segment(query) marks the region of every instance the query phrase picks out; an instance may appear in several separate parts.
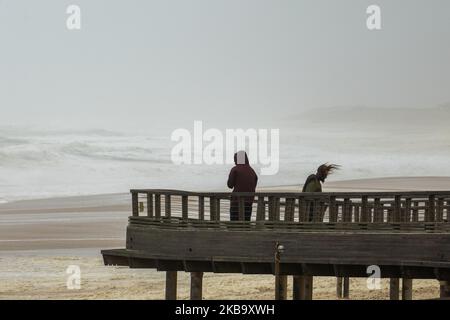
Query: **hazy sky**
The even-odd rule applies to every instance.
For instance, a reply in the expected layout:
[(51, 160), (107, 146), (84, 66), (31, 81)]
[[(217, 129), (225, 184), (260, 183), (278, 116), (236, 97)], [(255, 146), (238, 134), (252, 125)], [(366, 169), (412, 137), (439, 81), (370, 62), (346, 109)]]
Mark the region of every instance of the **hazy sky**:
[[(253, 114), (259, 119), (270, 119), (277, 114), (295, 114), (306, 108), (352, 105), (391, 107), (432, 107), (450, 101), (450, 1), (376, 0), (308, 0), (143, 0), (139, 1), (89, 0), (0, 0), (0, 92), (1, 124), (58, 124), (70, 126), (129, 127), (166, 123), (171, 119), (186, 120), (214, 118), (220, 120), (225, 109), (227, 114)], [(382, 10), (382, 31), (369, 31), (366, 27), (366, 7), (371, 4), (379, 4)], [(82, 27), (81, 31), (68, 31), (66, 27), (66, 7), (74, 3), (81, 7)]]

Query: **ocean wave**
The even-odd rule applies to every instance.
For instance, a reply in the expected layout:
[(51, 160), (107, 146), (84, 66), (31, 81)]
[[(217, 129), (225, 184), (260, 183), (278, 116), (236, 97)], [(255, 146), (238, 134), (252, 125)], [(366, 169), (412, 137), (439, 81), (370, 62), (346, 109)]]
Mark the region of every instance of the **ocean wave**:
[[(34, 134), (19, 130), (15, 135), (11, 129), (8, 134), (0, 129), (0, 201), (9, 201), (21, 199), (86, 194), (126, 192), (131, 188), (172, 188), (213, 190), (223, 188), (231, 165), (186, 165), (178, 166), (171, 163), (170, 153), (174, 143), (167, 137), (103, 134), (88, 132), (57, 134)], [(447, 165), (450, 154), (450, 140), (449, 135), (417, 134), (413, 136), (366, 133), (350, 134), (345, 130), (324, 130), (319, 132), (293, 128), (280, 131), (280, 172), (275, 176), (260, 176), (260, 185), (276, 185), (299, 184), (322, 163), (327, 161), (341, 164), (343, 168), (334, 174), (333, 179), (371, 178), (385, 176), (450, 175), (450, 169)], [(254, 169), (259, 173), (260, 166), (256, 164)]]
[(0, 164), (5, 165), (13, 163), (22, 164), (29, 162), (43, 163), (44, 162), (60, 162), (75, 157), (80, 157), (85, 159), (115, 161), (145, 162), (162, 163), (170, 160), (170, 154), (167, 150), (167, 141), (147, 137), (119, 136), (105, 136), (101, 137), (95, 136), (65, 136), (53, 135), (51, 136), (37, 136), (28, 139), (5, 137), (0, 137)]
[(107, 144), (103, 141), (99, 143), (75, 142), (70, 143), (61, 147), (62, 152), (69, 155), (101, 160), (123, 161), (142, 162), (162, 162), (161, 157), (163, 152), (161, 146), (147, 146), (147, 147), (136, 145), (138, 143), (134, 141), (122, 141), (111, 141)]
[(0, 148), (2, 147), (9, 146), (25, 144), (29, 142), (28, 140), (24, 139), (14, 138), (4, 137), (0, 136)]
[(114, 131), (102, 129), (83, 129), (85, 130), (77, 129), (45, 128), (37, 127), (11, 126), (0, 125), (0, 136), (27, 137), (40, 137), (61, 136), (81, 136), (114, 137), (121, 137), (126, 136), (126, 134), (118, 131)]

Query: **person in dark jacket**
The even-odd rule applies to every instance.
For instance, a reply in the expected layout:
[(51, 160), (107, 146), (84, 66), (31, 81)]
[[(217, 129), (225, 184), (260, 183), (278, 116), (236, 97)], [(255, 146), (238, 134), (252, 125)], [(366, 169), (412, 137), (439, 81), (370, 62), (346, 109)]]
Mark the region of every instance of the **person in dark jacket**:
[[(256, 187), (258, 180), (258, 178), (255, 172), (251, 167), (249, 163), (248, 157), (245, 151), (240, 151), (234, 154), (234, 160), (235, 166), (231, 170), (228, 177), (227, 186), (235, 192), (255, 192)], [(239, 220), (239, 202), (237, 197), (232, 197), (230, 204), (230, 220), (233, 221)], [(252, 207), (254, 197), (245, 197), (244, 202), (245, 221), (251, 221)]]
[[(306, 180), (303, 186), (302, 192), (322, 192), (322, 183), (324, 183), (329, 174), (333, 173), (336, 170), (340, 168), (340, 166), (335, 164), (330, 164), (326, 163), (319, 166), (317, 170), (316, 174), (311, 174)], [(309, 206), (310, 207), (309, 212), (308, 221), (313, 221), (314, 212), (314, 208), (313, 203), (310, 203)]]

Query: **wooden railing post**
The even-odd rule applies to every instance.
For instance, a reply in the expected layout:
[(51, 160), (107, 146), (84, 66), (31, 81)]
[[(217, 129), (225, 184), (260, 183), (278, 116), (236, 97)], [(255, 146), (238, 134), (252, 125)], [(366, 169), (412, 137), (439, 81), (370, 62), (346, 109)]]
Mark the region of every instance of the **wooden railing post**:
[(151, 193), (147, 193), (147, 216), (149, 217), (153, 217), (153, 194)]
[(397, 195), (396, 194), (394, 201), (394, 207), (393, 222), (400, 222), (401, 220), (401, 196)]
[(290, 222), (294, 221), (294, 213), (295, 207), (294, 203), (295, 199), (290, 198), (286, 198), (285, 214), (284, 219), (285, 221), (289, 221)]
[(363, 196), (362, 198), (361, 209), (361, 222), (369, 222), (368, 202), (368, 198), (367, 196)]
[(303, 222), (307, 221), (307, 204), (305, 199), (303, 198), (305, 197), (299, 197), (299, 222)]
[(216, 221), (220, 221), (221, 208), (220, 205), (220, 198), (218, 197), (216, 197), (215, 200), (216, 211), (215, 218)]
[(159, 194), (155, 194), (155, 218), (161, 218), (161, 195)]
[(446, 200), (445, 203), (446, 207), (445, 212), (446, 212), (445, 219), (446, 222), (450, 222), (450, 201), (448, 200)]
[(343, 211), (343, 222), (349, 222), (351, 221), (350, 210), (350, 199), (348, 198), (344, 198)]
[(264, 196), (258, 196), (257, 203), (257, 215), (256, 220), (259, 221), (264, 221), (265, 219), (265, 201)]
[(216, 219), (216, 202), (213, 196), (211, 196), (209, 197), (210, 211), (210, 219), (211, 221), (215, 221)]
[(419, 208), (418, 210), (419, 205), (419, 201), (414, 201), (413, 206), (414, 204), (414, 207), (412, 213), (412, 221), (414, 222), (418, 222), (419, 220), (418, 214), (419, 212)]
[(281, 212), (280, 203), (280, 197), (276, 196), (278, 197), (275, 197), (275, 219), (276, 221), (280, 221)]
[(136, 192), (132, 192), (132, 215), (135, 216), (139, 216), (139, 210), (138, 197), (138, 193)]
[(204, 196), (199, 196), (198, 201), (199, 199), (199, 220), (203, 221), (205, 219), (204, 216), (204, 211), (205, 213), (204, 206)]
[(374, 201), (374, 222), (384, 222), (384, 218), (383, 213), (381, 209), (381, 207), (380, 198), (375, 198)]
[(269, 221), (273, 221), (274, 220), (275, 212), (275, 203), (273, 195), (268, 198), (268, 215)]
[(405, 204), (405, 222), (409, 222), (412, 221), (411, 206), (411, 198), (407, 198)]
[(434, 195), (430, 195), (429, 197), (428, 204), (428, 215), (426, 223), (427, 222), (434, 222), (435, 220), (435, 213), (436, 215), (435, 208), (435, 201), (436, 199)]
[(450, 201), (448, 200), (445, 201), (446, 205), (446, 213), (445, 220), (446, 222), (450, 222)]
[(356, 203), (353, 205), (354, 209), (354, 222), (362, 222), (362, 208), (360, 204)]
[(165, 216), (166, 218), (171, 217), (171, 196), (170, 194), (166, 194), (165, 197)]
[(444, 214), (443, 213), (444, 199), (442, 198), (438, 198), (437, 203), (436, 217), (436, 221), (441, 222), (443, 221)]
[(188, 219), (188, 196), (182, 196), (182, 218), (186, 220)]

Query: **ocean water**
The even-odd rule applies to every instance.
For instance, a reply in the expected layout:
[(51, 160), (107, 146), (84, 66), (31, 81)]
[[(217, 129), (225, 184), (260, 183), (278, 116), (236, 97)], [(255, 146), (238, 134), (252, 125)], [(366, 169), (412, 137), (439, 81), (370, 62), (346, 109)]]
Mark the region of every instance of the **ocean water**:
[[(226, 180), (231, 165), (174, 165), (170, 159), (171, 149), (176, 143), (170, 140), (170, 134), (136, 134), (95, 130), (53, 130), (10, 127), (0, 127), (0, 202), (62, 196), (128, 192), (132, 188), (165, 188), (187, 190), (226, 190)], [(336, 180), (396, 176), (419, 176), (450, 175), (450, 136), (447, 131), (435, 131), (402, 129), (370, 130), (366, 128), (353, 128), (347, 125), (334, 127), (297, 126), (290, 123), (280, 129), (280, 161), (278, 174), (270, 176), (259, 176), (260, 186), (299, 184), (323, 162), (333, 162), (342, 165), (342, 169), (329, 179)], [(258, 174), (261, 165), (254, 164)]]

